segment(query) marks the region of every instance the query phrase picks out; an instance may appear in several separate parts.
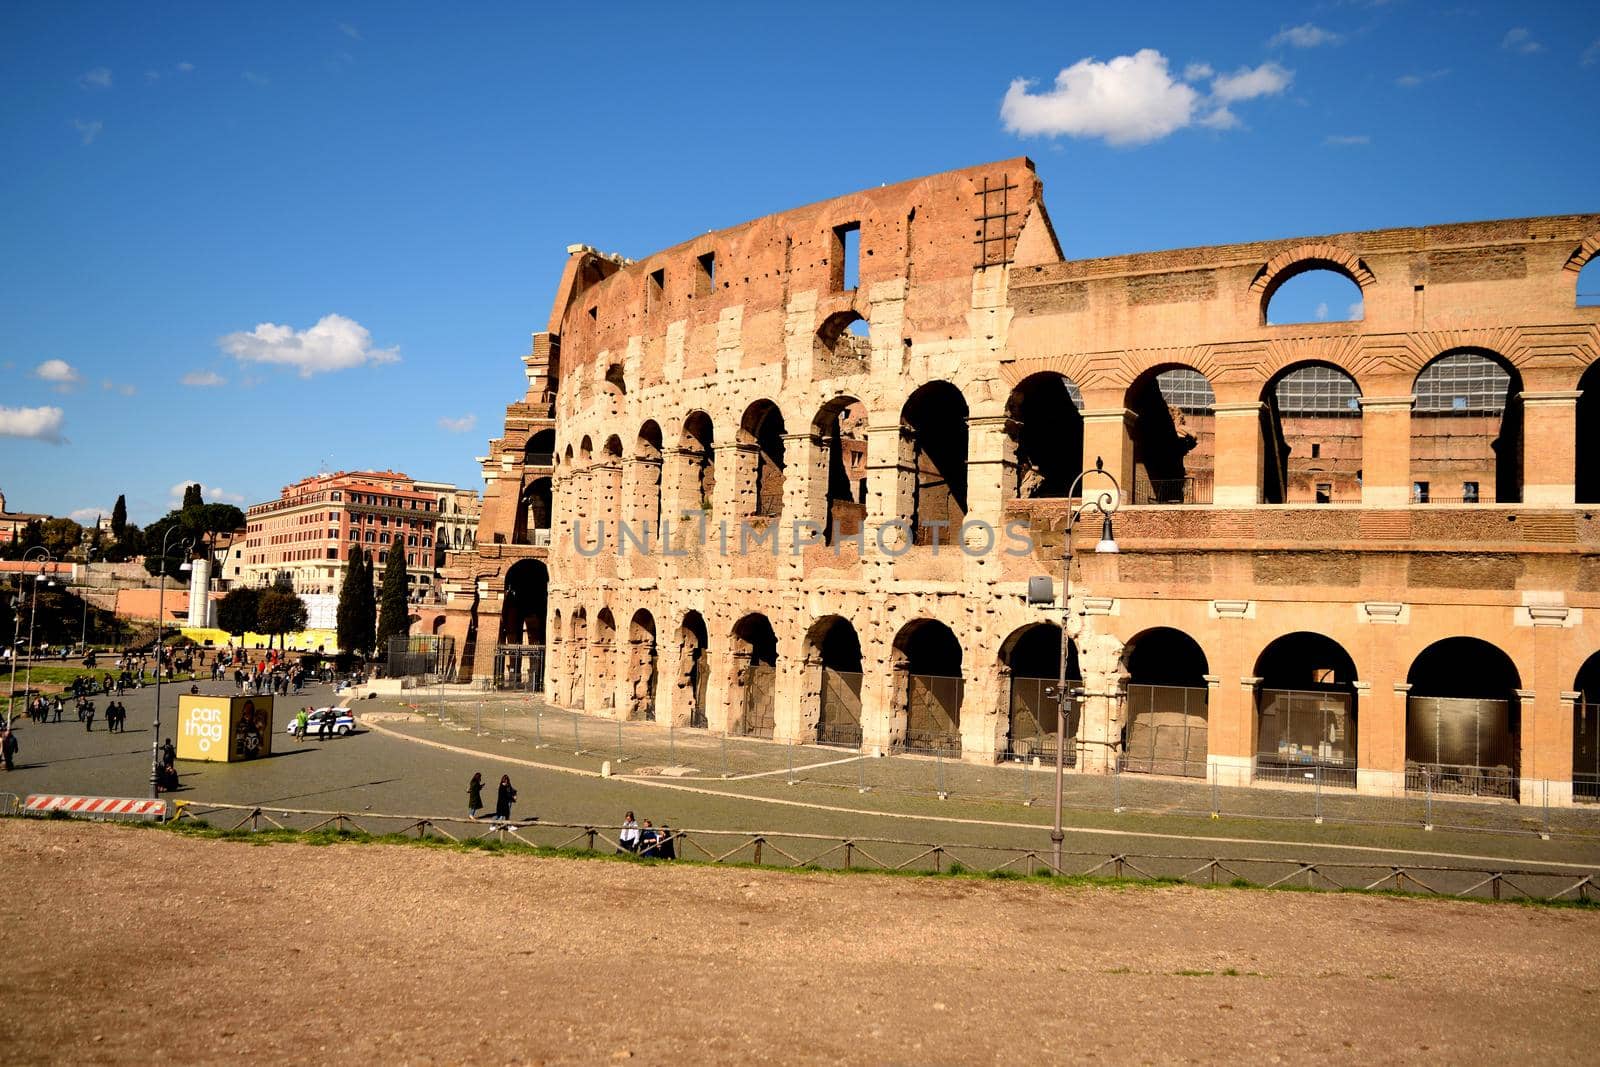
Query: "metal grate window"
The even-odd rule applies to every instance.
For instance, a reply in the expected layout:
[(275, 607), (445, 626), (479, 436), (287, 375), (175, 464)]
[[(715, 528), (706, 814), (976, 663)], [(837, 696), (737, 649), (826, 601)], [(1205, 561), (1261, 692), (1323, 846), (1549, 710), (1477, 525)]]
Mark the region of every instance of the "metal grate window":
[(1157, 376), (1156, 383), (1167, 403), (1178, 407), (1186, 413), (1195, 414), (1211, 414), (1215, 403), (1214, 392), (1205, 376), (1194, 370), (1180, 368), (1163, 372)]
[(1497, 415), (1503, 413), (1511, 382), (1509, 373), (1495, 362), (1481, 355), (1468, 352), (1445, 356), (1428, 365), (1416, 380), (1415, 391), (1417, 398), (1415, 410), (1422, 412), (1456, 412)]
[(1274, 391), (1281, 415), (1356, 415), (1360, 414), (1359, 393), (1355, 384), (1347, 375), (1331, 367), (1311, 366), (1293, 371), (1280, 380)]

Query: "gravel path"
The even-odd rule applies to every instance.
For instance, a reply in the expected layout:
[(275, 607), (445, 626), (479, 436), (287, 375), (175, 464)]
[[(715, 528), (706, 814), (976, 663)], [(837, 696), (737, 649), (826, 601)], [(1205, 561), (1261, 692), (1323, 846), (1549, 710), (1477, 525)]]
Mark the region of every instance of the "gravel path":
[(249, 845), (97, 824), (0, 820), (0, 869), (6, 870), (0, 1000), (11, 1006), (0, 1032), (0, 1062), (292, 1062), (1001, 1063), (1034, 1064), (1072, 1057), (1118, 1062), (1191, 1060), (1336, 1061), (1579, 1059), (1600, 1039), (1600, 913), (1518, 906), (1189, 888), (1062, 888), (976, 880), (838, 876), (577, 861), (378, 845)]

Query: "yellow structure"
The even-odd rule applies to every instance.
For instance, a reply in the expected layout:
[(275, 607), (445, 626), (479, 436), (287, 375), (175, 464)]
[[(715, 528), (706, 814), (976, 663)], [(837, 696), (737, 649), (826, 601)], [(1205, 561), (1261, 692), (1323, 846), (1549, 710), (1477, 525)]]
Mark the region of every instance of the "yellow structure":
[(237, 697), (185, 695), (179, 701), (177, 755), (179, 759), (218, 762), (239, 762), (265, 757), (271, 754), (273, 715), (273, 698), (256, 696)]

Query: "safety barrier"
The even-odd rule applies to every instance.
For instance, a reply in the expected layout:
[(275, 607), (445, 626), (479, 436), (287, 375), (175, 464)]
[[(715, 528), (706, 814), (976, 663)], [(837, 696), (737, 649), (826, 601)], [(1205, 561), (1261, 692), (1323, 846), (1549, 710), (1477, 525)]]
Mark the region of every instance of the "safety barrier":
[(22, 808), (23, 813), (32, 815), (60, 813), (76, 816), (90, 816), (104, 818), (138, 818), (165, 819), (167, 812), (167, 801), (144, 798), (123, 798), (49, 794), (32, 794), (27, 797)]

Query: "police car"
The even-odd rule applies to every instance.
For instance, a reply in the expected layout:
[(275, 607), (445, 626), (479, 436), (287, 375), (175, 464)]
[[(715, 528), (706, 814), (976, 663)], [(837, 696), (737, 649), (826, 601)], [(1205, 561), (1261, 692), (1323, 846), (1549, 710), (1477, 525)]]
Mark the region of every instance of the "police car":
[[(308, 712), (306, 734), (311, 737), (319, 736), (324, 721), (331, 720), (333, 733), (338, 736), (348, 736), (355, 731), (355, 719), (347, 709), (336, 707), (324, 707)], [(298, 735), (298, 714), (289, 720), (286, 732), (292, 736)]]

